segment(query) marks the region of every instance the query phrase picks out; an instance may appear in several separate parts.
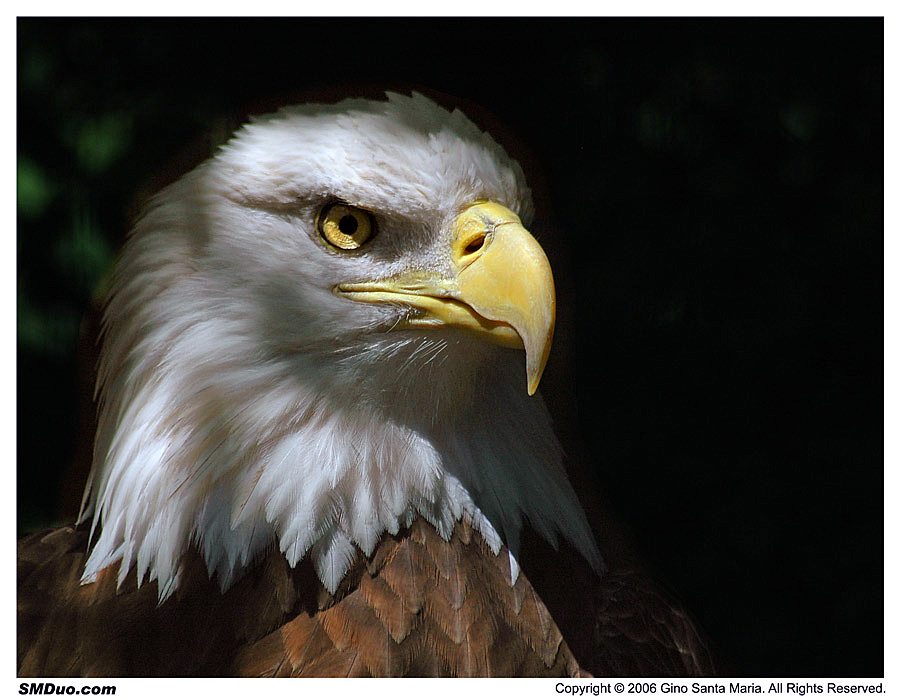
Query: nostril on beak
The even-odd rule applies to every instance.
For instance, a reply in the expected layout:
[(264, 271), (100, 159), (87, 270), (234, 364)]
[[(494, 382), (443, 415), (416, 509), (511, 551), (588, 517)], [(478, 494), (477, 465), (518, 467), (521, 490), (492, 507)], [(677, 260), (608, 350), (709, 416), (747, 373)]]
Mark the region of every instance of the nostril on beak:
[(474, 239), (465, 247), (464, 252), (466, 254), (471, 254), (476, 252), (482, 248), (484, 244), (485, 240), (485, 236), (481, 235)]

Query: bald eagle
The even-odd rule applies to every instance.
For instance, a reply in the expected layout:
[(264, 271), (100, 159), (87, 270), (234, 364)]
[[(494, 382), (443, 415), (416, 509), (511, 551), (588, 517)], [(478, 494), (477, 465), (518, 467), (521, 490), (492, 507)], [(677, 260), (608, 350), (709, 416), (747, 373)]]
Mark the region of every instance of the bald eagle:
[[(30, 535), (19, 544), (19, 671), (21, 675), (678, 675), (715, 672), (707, 647), (683, 612), (639, 574), (608, 571), (564, 469), (563, 455), (537, 389), (550, 349), (555, 317), (554, 283), (547, 256), (529, 231), (534, 206), (520, 166), (458, 110), (449, 112), (423, 96), (388, 94), (387, 100), (290, 107), (248, 123), (210, 159), (155, 196), (135, 225), (118, 262), (105, 312), (98, 380), (100, 399), (93, 463), (77, 525)], [(562, 542), (580, 555), (580, 574), (536, 574), (556, 590), (540, 594), (519, 565), (524, 524), (555, 548)]]

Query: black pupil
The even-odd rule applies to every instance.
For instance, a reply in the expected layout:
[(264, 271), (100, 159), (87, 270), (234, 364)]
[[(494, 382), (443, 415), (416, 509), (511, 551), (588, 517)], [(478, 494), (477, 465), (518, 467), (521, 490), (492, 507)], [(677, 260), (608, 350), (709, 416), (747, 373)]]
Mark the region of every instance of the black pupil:
[(349, 214), (344, 216), (339, 220), (338, 227), (341, 232), (346, 235), (352, 235), (358, 230), (358, 223), (357, 218)]

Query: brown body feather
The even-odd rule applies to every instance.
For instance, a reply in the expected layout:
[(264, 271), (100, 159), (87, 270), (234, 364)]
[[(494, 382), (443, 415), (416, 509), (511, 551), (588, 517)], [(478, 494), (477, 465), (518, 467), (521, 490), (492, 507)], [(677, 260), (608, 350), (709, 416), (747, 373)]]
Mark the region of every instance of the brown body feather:
[(459, 524), (448, 543), (421, 519), (396, 536), (386, 536), (370, 558), (360, 555), (334, 596), (326, 592), (306, 562), (292, 571), (279, 551), (271, 551), (224, 594), (209, 578), (201, 558), (193, 553), (186, 562), (180, 587), (170, 599), (158, 606), (156, 583), (137, 588), (133, 573), (118, 591), (115, 566), (104, 571), (96, 583), (80, 585), (88, 539), (85, 530), (66, 528), (34, 534), (18, 543), (18, 669), (21, 676), (507, 676), (676, 675), (713, 674), (716, 670), (708, 650), (688, 618), (638, 574), (613, 574), (576, 581), (556, 579), (579, 613), (559, 613), (572, 640), (565, 639), (552, 614), (523, 573), (512, 586), (506, 549), (497, 557), (468, 525)]

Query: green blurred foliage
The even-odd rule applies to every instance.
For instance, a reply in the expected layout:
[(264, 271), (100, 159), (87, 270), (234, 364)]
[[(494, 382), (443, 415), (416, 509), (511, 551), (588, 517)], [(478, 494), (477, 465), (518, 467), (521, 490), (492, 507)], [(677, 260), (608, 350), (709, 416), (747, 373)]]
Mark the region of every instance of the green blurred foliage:
[(72, 353), (74, 340), (77, 336), (81, 314), (80, 310), (74, 310), (66, 307), (38, 306), (33, 302), (32, 296), (27, 288), (23, 288), (21, 279), (17, 289), (17, 337), (22, 350), (48, 356), (60, 357)]
[(134, 119), (133, 115), (118, 113), (104, 113), (77, 124), (73, 134), (68, 136), (79, 163), (86, 173), (93, 175), (101, 175), (109, 170), (116, 160), (124, 156), (132, 145), (131, 140)]
[(20, 156), (17, 165), (17, 211), (20, 216), (32, 219), (41, 217), (46, 211), (49, 204), (57, 192), (57, 188), (46, 172), (39, 165), (29, 158)]
[(109, 269), (113, 259), (113, 253), (109, 242), (95, 217), (91, 213), (88, 203), (83, 203), (80, 208), (72, 213), (72, 220), (65, 236), (59, 239), (54, 246), (52, 257), (57, 266), (71, 277), (77, 288), (85, 293), (93, 296), (97, 285)]

